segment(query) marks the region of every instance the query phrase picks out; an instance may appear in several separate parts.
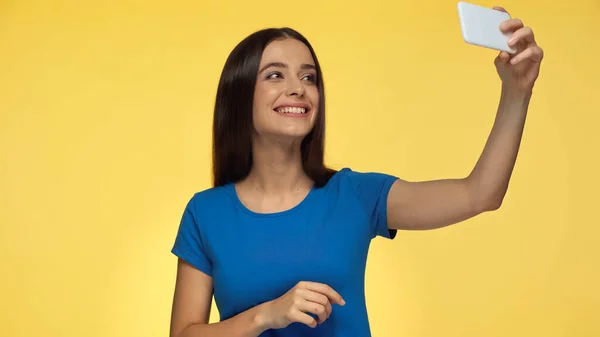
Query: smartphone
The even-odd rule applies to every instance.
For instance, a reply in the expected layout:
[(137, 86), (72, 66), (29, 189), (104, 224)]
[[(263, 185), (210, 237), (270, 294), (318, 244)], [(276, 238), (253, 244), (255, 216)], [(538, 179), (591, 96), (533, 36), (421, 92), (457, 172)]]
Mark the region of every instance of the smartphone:
[(510, 18), (509, 14), (500, 11), (461, 1), (457, 4), (462, 36), (464, 41), (469, 44), (505, 52), (512, 54), (516, 54), (516, 49), (508, 45), (508, 41), (513, 33), (504, 33), (499, 29), (499, 25)]

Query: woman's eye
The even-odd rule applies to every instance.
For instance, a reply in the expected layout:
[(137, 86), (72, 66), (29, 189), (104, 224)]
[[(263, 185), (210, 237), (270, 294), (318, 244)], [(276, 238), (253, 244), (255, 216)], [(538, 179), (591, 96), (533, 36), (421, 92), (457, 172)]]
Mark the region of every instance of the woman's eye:
[(267, 76), (268, 79), (273, 79), (280, 78), (282, 77), (280, 73), (274, 72), (276, 73), (272, 73)]
[(315, 83), (316, 79), (316, 76), (312, 74), (308, 75), (307, 75), (303, 77), (303, 80), (306, 80), (312, 83)]
[[(309, 74), (302, 77), (301, 80), (306, 81), (307, 81), (314, 84), (316, 81), (316, 75), (312, 74)], [(283, 78), (283, 75), (279, 72), (274, 72), (267, 75), (267, 79), (279, 79)]]

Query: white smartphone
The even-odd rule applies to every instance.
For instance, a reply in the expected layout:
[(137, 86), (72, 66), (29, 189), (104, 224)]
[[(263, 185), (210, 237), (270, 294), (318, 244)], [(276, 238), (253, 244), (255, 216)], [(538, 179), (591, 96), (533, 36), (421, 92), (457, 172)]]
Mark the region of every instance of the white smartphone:
[(504, 33), (499, 29), (499, 25), (510, 18), (509, 14), (500, 11), (461, 1), (458, 4), (458, 11), (463, 40), (467, 43), (478, 46), (506, 52), (512, 54), (516, 54), (516, 49), (507, 45), (512, 33)]

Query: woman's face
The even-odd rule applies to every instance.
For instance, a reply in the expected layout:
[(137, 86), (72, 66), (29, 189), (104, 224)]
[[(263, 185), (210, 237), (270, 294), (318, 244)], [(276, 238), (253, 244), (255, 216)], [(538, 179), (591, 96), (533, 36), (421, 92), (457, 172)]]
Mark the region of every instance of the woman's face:
[(275, 40), (264, 49), (260, 65), (255, 89), (253, 109), (253, 121), (256, 134), (272, 138), (302, 139), (311, 131), (314, 125), (318, 111), (319, 93), (316, 83), (317, 77), (315, 64), (308, 47), (296, 39)]

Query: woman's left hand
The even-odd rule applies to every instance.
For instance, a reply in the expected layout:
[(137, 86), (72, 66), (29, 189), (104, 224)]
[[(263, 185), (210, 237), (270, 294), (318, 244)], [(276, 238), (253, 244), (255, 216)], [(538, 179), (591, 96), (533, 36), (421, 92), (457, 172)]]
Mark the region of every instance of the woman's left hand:
[[(537, 44), (532, 29), (524, 25), (520, 19), (512, 18), (500, 24), (500, 30), (506, 33), (512, 33), (512, 37), (509, 41), (509, 46), (516, 48), (516, 53), (512, 55), (503, 51), (496, 57), (495, 64), (499, 75), (505, 88), (512, 92), (523, 94), (527, 94), (531, 93), (535, 82), (539, 75), (540, 65), (543, 58), (543, 51)], [(495, 7), (493, 9), (508, 13), (503, 7)]]

